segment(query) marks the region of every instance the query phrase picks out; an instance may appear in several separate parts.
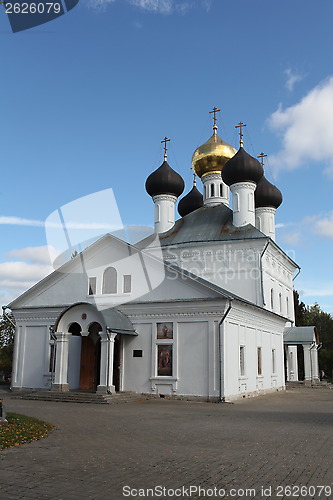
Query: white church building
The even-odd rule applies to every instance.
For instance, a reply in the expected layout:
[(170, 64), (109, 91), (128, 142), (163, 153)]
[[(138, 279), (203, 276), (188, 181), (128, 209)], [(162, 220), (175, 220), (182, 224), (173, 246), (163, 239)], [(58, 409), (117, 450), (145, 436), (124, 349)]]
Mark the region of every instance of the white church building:
[[(184, 180), (167, 164), (166, 141), (163, 164), (146, 179), (146, 189), (154, 204), (154, 233), (133, 245), (126, 242), (115, 233), (105, 235), (71, 258), (43, 280), (8, 305), (17, 321), (11, 390), (91, 391), (106, 393), (122, 391), (220, 401), (226, 401), (285, 389), (285, 380), (297, 380), (297, 345), (304, 346), (305, 378), (310, 382), (318, 379), (318, 340), (313, 329), (305, 332), (297, 329), (294, 324), (293, 280), (300, 267), (275, 243), (275, 212), (283, 200), (280, 191), (265, 178), (263, 165), (244, 150), (240, 126), (240, 147), (237, 151), (219, 137), (214, 119), (213, 136), (193, 153), (192, 164), (195, 175), (192, 190), (178, 202), (179, 219), (175, 220), (175, 206), (184, 189)], [(196, 188), (196, 176), (202, 180), (203, 194)]]

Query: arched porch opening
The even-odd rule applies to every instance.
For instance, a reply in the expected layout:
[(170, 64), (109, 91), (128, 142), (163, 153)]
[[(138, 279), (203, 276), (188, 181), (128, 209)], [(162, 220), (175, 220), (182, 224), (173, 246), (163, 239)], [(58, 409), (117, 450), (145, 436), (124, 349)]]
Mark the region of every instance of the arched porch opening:
[(121, 312), (113, 308), (98, 310), (94, 305), (86, 303), (77, 303), (65, 309), (59, 316), (54, 328), (55, 350), (55, 369), (52, 386), (52, 390), (59, 391), (77, 390), (96, 391), (102, 393), (110, 393), (121, 390), (121, 373), (123, 369), (121, 365), (123, 344), (121, 335), (137, 335), (130, 320)]

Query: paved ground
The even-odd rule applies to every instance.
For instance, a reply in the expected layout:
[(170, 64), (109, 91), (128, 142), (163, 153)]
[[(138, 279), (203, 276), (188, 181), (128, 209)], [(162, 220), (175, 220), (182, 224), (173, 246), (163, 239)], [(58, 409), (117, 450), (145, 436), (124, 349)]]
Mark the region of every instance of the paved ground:
[[(297, 389), (290, 391), (229, 404), (200, 403), (162, 400), (151, 400), (112, 405), (96, 405), (15, 400), (6, 395), (7, 409), (44, 419), (56, 426), (57, 430), (43, 440), (0, 452), (0, 499), (113, 500), (128, 498), (172, 498), (173, 491), (156, 490), (144, 493), (138, 489), (160, 486), (170, 490), (184, 487), (184, 490), (174, 492), (181, 498), (224, 498), (252, 498), (332, 498), (327, 490), (321, 492), (319, 486), (333, 486), (333, 389)], [(279, 486), (294, 486), (293, 490), (275, 489)], [(200, 493), (189, 490), (190, 486), (203, 488)], [(225, 491), (214, 492), (215, 487)]]

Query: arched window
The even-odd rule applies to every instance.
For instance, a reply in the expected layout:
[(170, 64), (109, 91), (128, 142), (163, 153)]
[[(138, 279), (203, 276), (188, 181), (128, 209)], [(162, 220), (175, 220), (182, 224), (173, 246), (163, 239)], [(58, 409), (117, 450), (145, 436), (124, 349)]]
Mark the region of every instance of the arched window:
[(281, 314), (282, 312), (282, 293), (279, 293), (279, 308)]
[(287, 317), (289, 317), (289, 312), (290, 314), (289, 307), (289, 299), (290, 298), (286, 297), (286, 303)]
[(223, 186), (224, 185), (220, 184), (220, 197), (223, 197)]
[(104, 272), (103, 276), (103, 280), (102, 293), (104, 294), (108, 294), (117, 293), (117, 272), (115, 268), (113, 267), (108, 267)]
[(213, 184), (210, 185), (211, 193), (211, 197), (214, 197), (215, 195), (215, 185)]
[(80, 336), (81, 334), (81, 330), (82, 330), (80, 325), (76, 322), (74, 322), (69, 326), (68, 331), (70, 333), (74, 336)]
[(274, 307), (274, 290), (275, 289), (271, 288), (271, 308), (273, 311)]

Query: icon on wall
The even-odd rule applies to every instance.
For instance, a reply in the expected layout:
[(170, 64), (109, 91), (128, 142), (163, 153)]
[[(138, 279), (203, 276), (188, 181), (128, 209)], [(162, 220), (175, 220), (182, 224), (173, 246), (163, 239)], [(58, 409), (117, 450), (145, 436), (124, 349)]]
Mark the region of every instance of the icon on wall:
[(37, 0), (33, 1), (29, 0), (10, 0), (0, 2), (4, 8), (9, 20), (13, 34), (14, 33), (29, 29), (40, 25), (46, 23), (63, 15), (67, 12), (71, 10), (78, 4), (79, 0)]

